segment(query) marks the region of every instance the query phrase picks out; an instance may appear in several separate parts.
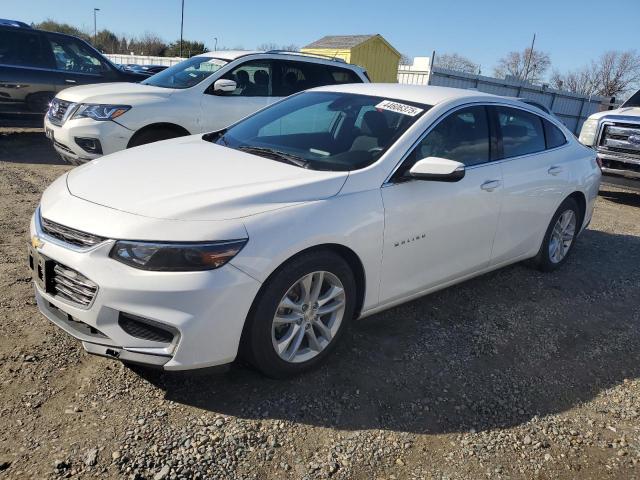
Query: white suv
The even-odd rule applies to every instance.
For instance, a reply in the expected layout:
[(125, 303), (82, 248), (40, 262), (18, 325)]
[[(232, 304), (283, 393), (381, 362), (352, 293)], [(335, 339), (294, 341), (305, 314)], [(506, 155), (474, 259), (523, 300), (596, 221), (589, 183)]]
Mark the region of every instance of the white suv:
[(45, 133), (63, 159), (74, 164), (83, 163), (103, 155), (152, 142), (196, 133), (219, 130), (282, 98), (309, 88), (326, 85), (369, 82), (365, 69), (338, 60), (291, 52), (216, 51), (190, 58), (139, 83), (116, 83), (80, 86), (66, 89), (55, 97), (45, 118)]

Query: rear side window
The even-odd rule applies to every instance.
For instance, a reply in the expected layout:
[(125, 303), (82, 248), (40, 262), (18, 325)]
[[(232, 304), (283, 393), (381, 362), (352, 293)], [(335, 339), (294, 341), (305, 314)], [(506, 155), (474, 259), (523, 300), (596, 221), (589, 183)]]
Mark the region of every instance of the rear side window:
[(505, 107), (497, 107), (498, 119), (502, 135), (504, 158), (514, 157), (543, 151), (546, 147), (543, 126), (541, 117), (525, 111), (517, 109)]
[(288, 61), (275, 61), (274, 96), (288, 96), (301, 91), (319, 86), (350, 83), (362, 83), (362, 80), (352, 71), (348, 69), (310, 62)]
[(20, 31), (18, 29), (4, 30), (0, 30), (0, 64), (29, 67), (49, 68), (51, 66), (49, 62), (49, 57), (43, 48), (40, 35), (36, 33)]
[(562, 131), (550, 122), (543, 119), (544, 128), (546, 140), (546, 148), (549, 149), (558, 147), (563, 145), (567, 143), (567, 140), (565, 136)]

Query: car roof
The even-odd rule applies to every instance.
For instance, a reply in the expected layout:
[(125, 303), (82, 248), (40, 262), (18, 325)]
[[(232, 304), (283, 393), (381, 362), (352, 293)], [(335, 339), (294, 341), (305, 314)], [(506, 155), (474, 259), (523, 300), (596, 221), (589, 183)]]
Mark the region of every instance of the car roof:
[(232, 61), (245, 56), (252, 55), (264, 55), (269, 57), (280, 57), (292, 60), (328, 64), (338, 64), (339, 67), (362, 71), (364, 69), (357, 65), (348, 63), (341, 59), (328, 56), (307, 53), (303, 52), (275, 50), (268, 51), (250, 50), (223, 50), (221, 51), (212, 51), (197, 55), (197, 57), (217, 58), (229, 61)]
[(412, 102), (429, 105), (435, 105), (446, 100), (460, 99), (487, 100), (493, 101), (504, 98), (495, 95), (469, 90), (447, 87), (416, 85), (399, 84), (395, 83), (364, 83), (360, 84), (344, 84), (319, 87), (312, 89), (314, 91), (326, 91), (357, 94), (368, 95)]

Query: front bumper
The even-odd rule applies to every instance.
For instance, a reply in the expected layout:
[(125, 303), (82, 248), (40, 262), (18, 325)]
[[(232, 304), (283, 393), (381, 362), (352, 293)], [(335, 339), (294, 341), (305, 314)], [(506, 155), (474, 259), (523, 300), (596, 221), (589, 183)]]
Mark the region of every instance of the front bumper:
[[(55, 150), (64, 160), (72, 164), (79, 164), (87, 162), (104, 155), (126, 149), (128, 142), (135, 132), (113, 121), (96, 121), (86, 118), (68, 120), (60, 126), (52, 123), (46, 114), (44, 124), (45, 132), (52, 135), (51, 141)], [(102, 148), (102, 154), (98, 154), (87, 152), (76, 143), (76, 138), (89, 138), (99, 140)]]
[[(229, 264), (219, 269), (205, 272), (150, 272), (129, 267), (107, 257), (115, 241), (109, 239), (89, 249), (75, 248), (43, 233), (37, 214), (31, 221), (31, 236), (40, 239), (36, 242), (38, 254), (54, 262), (79, 272), (98, 286), (96, 294), (88, 308), (69, 301), (34, 282), (36, 299), (40, 311), (52, 322), (82, 342), (85, 349), (90, 353), (132, 362), (162, 367), (167, 370), (184, 370), (221, 365), (232, 362), (236, 357), (244, 322), (260, 286), (259, 282)], [(165, 342), (141, 338), (125, 331), (120, 320), (124, 314), (143, 319), (176, 333), (171, 341)]]
[(630, 156), (598, 150), (598, 155), (602, 162), (602, 172), (609, 175), (614, 175), (634, 179), (640, 179), (640, 158), (634, 156)]

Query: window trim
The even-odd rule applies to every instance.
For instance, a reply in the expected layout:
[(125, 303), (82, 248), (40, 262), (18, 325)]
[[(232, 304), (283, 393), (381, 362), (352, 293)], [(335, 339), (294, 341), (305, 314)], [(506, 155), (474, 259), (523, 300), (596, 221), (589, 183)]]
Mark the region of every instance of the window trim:
[[(402, 165), (408, 156), (417, 146), (431, 131), (438, 124), (448, 115), (458, 110), (471, 106), (485, 106), (489, 111), (496, 110), (491, 107), (503, 106), (520, 110), (536, 115), (542, 119), (548, 121), (557, 128), (564, 134), (564, 132), (552, 121), (520, 105), (514, 105), (506, 103), (486, 101), (478, 101), (456, 106), (443, 113), (429, 125), (429, 126), (405, 152), (382, 183), (381, 187), (391, 186), (406, 181), (398, 182), (395, 176), (398, 170)], [(543, 150), (540, 152), (525, 154), (518, 156), (492, 159), (488, 162), (466, 167), (465, 170), (480, 168), (493, 164), (499, 164), (534, 155), (544, 152), (554, 151), (563, 148), (567, 148), (571, 143), (569, 138), (565, 134), (566, 143), (557, 147)], [(496, 130), (490, 130), (490, 134), (496, 135), (495, 141), (498, 152), (502, 147), (502, 138), (497, 136)], [(497, 121), (497, 113), (494, 113), (492, 123)], [(499, 129), (499, 124), (492, 127)]]
[(454, 107), (441, 114), (419, 137), (402, 156), (400, 161), (395, 166), (382, 184), (382, 186), (391, 185), (398, 183), (403, 183), (406, 179), (397, 174), (400, 168), (410, 154), (414, 151), (424, 138), (430, 134), (432, 130), (442, 122), (446, 118), (458, 111), (466, 108), (475, 107), (484, 107), (487, 118), (487, 124), (489, 132), (489, 161), (469, 166), (465, 166), (465, 170), (477, 168), (500, 161), (502, 159), (494, 159), (494, 155), (498, 152), (496, 149), (498, 145), (495, 128), (489, 108), (491, 104), (484, 102), (473, 102)]

